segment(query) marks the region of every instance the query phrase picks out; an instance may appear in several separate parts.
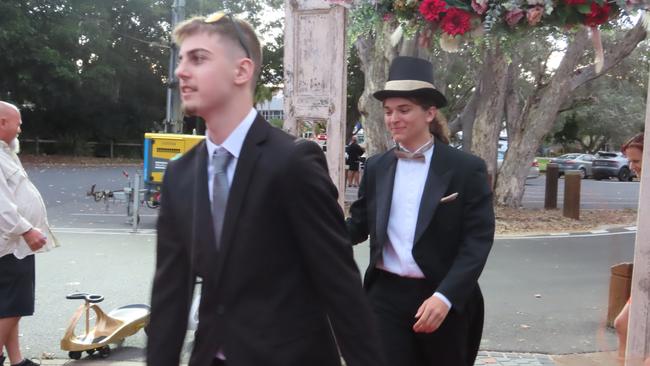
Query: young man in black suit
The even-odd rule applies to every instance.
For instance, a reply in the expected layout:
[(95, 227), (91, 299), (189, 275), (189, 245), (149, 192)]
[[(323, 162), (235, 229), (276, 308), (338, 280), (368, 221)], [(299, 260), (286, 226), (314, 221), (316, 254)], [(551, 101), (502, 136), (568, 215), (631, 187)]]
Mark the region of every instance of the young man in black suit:
[(492, 198), (484, 161), (449, 146), (444, 126), (436, 119), (437, 109), (446, 106), (446, 99), (433, 85), (432, 65), (428, 61), (407, 57), (398, 57), (392, 63), (385, 89), (373, 95), (383, 103), (386, 125), (397, 145), (394, 149), (369, 158), (360, 187), (358, 199), (351, 207), (348, 229), (354, 243), (365, 241), (370, 236), (370, 264), (366, 273), (364, 285), (377, 315), (385, 354), (390, 365), (427, 366), (470, 366), (474, 364), (481, 338), (483, 322), (483, 298), (477, 282), (491, 249), (494, 233), (494, 216)]
[(177, 70), (185, 114), (203, 117), (207, 126), (206, 140), (168, 166), (164, 179), (158, 227), (157, 260), (152, 297), (152, 307), (147, 354), (148, 366), (177, 366), (187, 326), (188, 313), (196, 276), (203, 279), (198, 326), (189, 366), (225, 365), (232, 366), (340, 366), (339, 350), (349, 366), (374, 366), (383, 364), (371, 308), (365, 298), (347, 234), (342, 210), (337, 203), (337, 191), (329, 176), (324, 155), (317, 144), (298, 140), (269, 125), (253, 108), (253, 93), (261, 63), (261, 48), (254, 31), (247, 22), (219, 13), (206, 18), (197, 17), (180, 24), (174, 31), (175, 40), (180, 46), (180, 61)]

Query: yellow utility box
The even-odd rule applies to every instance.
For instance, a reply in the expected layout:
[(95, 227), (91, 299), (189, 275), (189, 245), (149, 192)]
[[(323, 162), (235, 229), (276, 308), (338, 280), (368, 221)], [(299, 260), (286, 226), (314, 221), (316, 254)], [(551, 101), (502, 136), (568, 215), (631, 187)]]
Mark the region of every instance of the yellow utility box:
[(206, 136), (177, 134), (157, 133), (145, 133), (144, 146), (144, 154), (143, 173), (145, 186), (148, 192), (146, 200), (156, 206), (159, 199), (159, 192), (165, 170), (169, 161), (177, 158), (181, 156), (205, 138)]

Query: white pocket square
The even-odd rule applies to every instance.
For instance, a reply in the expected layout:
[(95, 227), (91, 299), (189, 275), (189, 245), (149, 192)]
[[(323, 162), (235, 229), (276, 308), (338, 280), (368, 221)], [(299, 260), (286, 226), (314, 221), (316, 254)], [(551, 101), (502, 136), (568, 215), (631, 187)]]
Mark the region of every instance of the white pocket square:
[(440, 199), (440, 203), (446, 203), (450, 202), (454, 200), (458, 197), (459, 194), (457, 192), (452, 194), (451, 194)]

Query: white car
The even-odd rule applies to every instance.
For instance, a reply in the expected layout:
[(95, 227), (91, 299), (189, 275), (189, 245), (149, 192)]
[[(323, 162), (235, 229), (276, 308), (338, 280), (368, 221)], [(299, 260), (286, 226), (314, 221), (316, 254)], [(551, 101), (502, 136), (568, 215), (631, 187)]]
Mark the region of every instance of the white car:
[[(540, 176), (539, 164), (537, 160), (535, 158), (531, 164), (529, 172), (526, 178), (527, 179), (532, 179), (536, 178)], [(503, 162), (505, 155), (505, 151), (498, 151), (497, 164), (497, 168), (500, 168)]]

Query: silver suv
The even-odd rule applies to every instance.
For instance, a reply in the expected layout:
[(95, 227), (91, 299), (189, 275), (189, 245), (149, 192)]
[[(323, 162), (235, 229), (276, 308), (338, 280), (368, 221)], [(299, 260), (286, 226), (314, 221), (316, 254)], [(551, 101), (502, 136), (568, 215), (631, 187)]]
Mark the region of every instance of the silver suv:
[(595, 159), (592, 163), (592, 172), (594, 180), (599, 180), (612, 177), (616, 177), (620, 181), (631, 181), (635, 174), (630, 169), (628, 159), (620, 152), (607, 152), (601, 151), (596, 154)]

